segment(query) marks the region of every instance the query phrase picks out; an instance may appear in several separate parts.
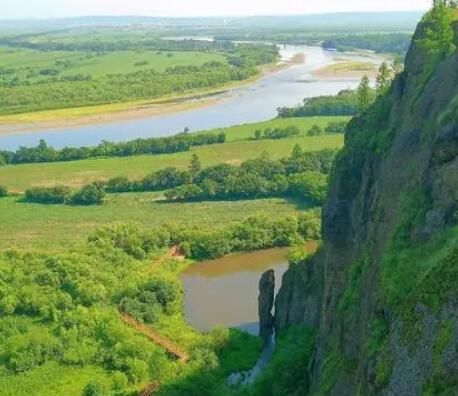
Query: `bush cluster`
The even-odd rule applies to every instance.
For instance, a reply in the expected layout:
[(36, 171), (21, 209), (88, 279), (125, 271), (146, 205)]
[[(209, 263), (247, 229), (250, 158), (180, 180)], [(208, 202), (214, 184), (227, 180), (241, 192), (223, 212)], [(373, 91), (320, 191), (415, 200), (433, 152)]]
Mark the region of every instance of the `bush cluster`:
[(296, 217), (288, 217), (278, 220), (271, 220), (268, 216), (262, 215), (251, 216), (240, 222), (235, 222), (223, 228), (205, 228), (199, 227), (187, 228), (165, 225), (153, 231), (144, 231), (130, 225), (123, 225), (99, 230), (89, 238), (90, 244), (102, 249), (118, 249), (138, 259), (142, 259), (152, 252), (176, 245), (185, 256), (195, 259), (210, 259), (220, 257), (232, 252), (260, 250), (268, 248), (292, 246), (305, 240), (315, 240), (320, 239), (321, 231), (320, 210), (308, 210)]
[(104, 186), (99, 183), (92, 183), (82, 187), (81, 189), (73, 193), (70, 188), (66, 186), (42, 187), (36, 187), (25, 190), (25, 201), (29, 202), (47, 204), (62, 204), (85, 205), (98, 205), (103, 203), (106, 194), (105, 193)]
[(336, 151), (327, 149), (315, 152), (303, 152), (299, 146), (295, 146), (290, 156), (277, 161), (269, 159), (266, 154), (256, 159), (245, 161), (239, 166), (224, 163), (201, 169), (197, 156), (187, 171), (171, 167), (150, 173), (141, 180), (131, 181), (126, 177), (116, 177), (109, 180), (105, 183), (106, 191), (112, 193), (119, 192), (173, 190), (167, 192), (168, 199), (231, 199), (279, 196), (289, 193), (296, 194), (297, 190), (290, 175), (304, 173), (312, 176), (313, 171), (323, 176), (315, 179), (325, 180), (324, 176), (330, 173)]
[(183, 182), (165, 192), (166, 199), (171, 200), (190, 201), (232, 199), (250, 199), (267, 197), (290, 196), (308, 200), (311, 204), (321, 205), (326, 195), (327, 187), (327, 175), (330, 171), (335, 153), (334, 151), (328, 150), (305, 153), (297, 145), (289, 158), (285, 158), (278, 161), (271, 160), (266, 156), (243, 162), (239, 167), (227, 164), (221, 164), (202, 169), (193, 176), (189, 175), (188, 179), (192, 179), (192, 181)]

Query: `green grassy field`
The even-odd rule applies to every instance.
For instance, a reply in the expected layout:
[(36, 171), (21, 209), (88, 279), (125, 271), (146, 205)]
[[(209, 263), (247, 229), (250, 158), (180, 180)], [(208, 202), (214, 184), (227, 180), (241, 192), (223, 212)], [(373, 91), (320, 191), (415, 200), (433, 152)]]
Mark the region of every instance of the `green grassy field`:
[(153, 227), (166, 223), (174, 223), (184, 225), (223, 225), (232, 221), (241, 220), (249, 215), (264, 213), (275, 218), (297, 213), (301, 208), (299, 204), (281, 199), (270, 199), (239, 201), (191, 203), (168, 203), (156, 202), (161, 195), (157, 193), (130, 193), (126, 194), (108, 194), (105, 205), (87, 207), (63, 205), (45, 205), (20, 202), (20, 197), (13, 196), (0, 199), (0, 211), (2, 220), (0, 224), (0, 248), (12, 248), (50, 250), (63, 250), (84, 241), (91, 232), (97, 228), (114, 223), (134, 222), (145, 227)]
[(58, 70), (60, 75), (65, 76), (80, 74), (92, 75), (94, 78), (109, 74), (124, 74), (143, 70), (152, 69), (158, 72), (162, 72), (171, 67), (182, 65), (191, 66), (189, 65), (199, 66), (207, 62), (216, 61), (226, 63), (226, 57), (220, 54), (191, 51), (160, 52), (154, 51), (120, 51), (96, 54), (88, 54), (80, 52), (51, 51), (47, 52), (25, 49), (0, 48), (0, 68), (14, 69), (18, 73), (31, 73), (49, 68)]
[(334, 122), (349, 121), (351, 117), (327, 116), (322, 117), (313, 117), (291, 118), (279, 118), (257, 123), (251, 123), (217, 129), (214, 131), (223, 132), (226, 134), (228, 142), (232, 141), (245, 140), (254, 137), (254, 132), (258, 129), (262, 131), (268, 128), (272, 129), (279, 128), (284, 128), (290, 126), (295, 126), (299, 128), (303, 137), (305, 134), (313, 125), (317, 125), (324, 129), (330, 122)]
[(101, 367), (91, 366), (80, 367), (62, 366), (55, 362), (51, 362), (23, 374), (12, 376), (0, 376), (0, 387), (2, 396), (16, 396), (20, 395), (37, 396), (45, 395), (49, 396), (72, 395), (79, 395), (87, 383), (91, 381), (96, 381), (103, 384), (111, 384), (110, 374), (102, 369)]
[[(21, 195), (0, 199), (0, 211), (2, 218), (0, 226), (0, 248), (43, 249), (63, 250), (85, 240), (90, 233), (98, 227), (118, 222), (134, 222), (150, 228), (170, 221), (184, 225), (218, 225), (242, 219), (256, 213), (266, 213), (274, 217), (295, 214), (302, 208), (295, 203), (279, 199), (244, 201), (189, 203), (158, 203), (161, 193), (131, 193), (126, 194), (108, 194), (105, 205), (88, 207), (34, 204), (21, 202)], [(119, 158), (105, 158), (67, 162), (17, 165), (0, 167), (0, 185), (6, 185), (10, 191), (19, 193), (32, 186), (51, 186), (57, 184), (64, 184), (75, 188), (92, 181), (106, 179), (116, 176), (127, 176), (132, 179), (139, 179), (151, 171), (170, 166), (187, 169), (193, 152), (197, 153), (204, 167), (223, 162), (237, 164), (247, 159), (259, 157), (265, 150), (274, 159), (288, 156), (295, 144), (299, 144), (306, 152), (328, 148), (339, 149), (343, 144), (343, 134), (330, 134), (314, 137), (303, 136), (285, 139), (249, 141), (245, 140), (255, 134), (253, 130), (297, 125), (304, 133), (314, 124), (324, 127), (328, 122), (342, 120), (342, 117), (315, 117), (310, 118), (273, 120), (265, 122), (232, 127), (224, 129), (229, 143), (198, 147), (190, 152), (160, 155), (148, 155)]]
[(92, 181), (106, 179), (117, 176), (127, 176), (131, 178), (141, 178), (151, 171), (170, 166), (181, 168), (186, 168), (189, 164), (192, 153), (197, 153), (204, 167), (222, 162), (237, 164), (244, 160), (259, 157), (264, 150), (275, 160), (289, 155), (295, 144), (299, 144), (305, 151), (315, 151), (327, 148), (340, 149), (343, 144), (343, 134), (330, 134), (314, 137), (300, 137), (277, 140), (242, 141), (240, 139), (251, 137), (256, 129), (261, 128), (292, 125), (296, 125), (305, 131), (313, 124), (325, 125), (330, 121), (342, 119), (341, 117), (314, 117), (298, 119), (274, 120), (260, 123), (243, 125), (225, 129), (228, 143), (217, 145), (204, 146), (195, 148), (189, 152), (159, 155), (147, 155), (118, 158), (104, 158), (67, 162), (17, 165), (0, 167), (0, 185), (7, 186), (11, 192), (21, 192), (32, 186), (51, 186), (57, 184), (65, 184), (73, 187), (77, 187)]

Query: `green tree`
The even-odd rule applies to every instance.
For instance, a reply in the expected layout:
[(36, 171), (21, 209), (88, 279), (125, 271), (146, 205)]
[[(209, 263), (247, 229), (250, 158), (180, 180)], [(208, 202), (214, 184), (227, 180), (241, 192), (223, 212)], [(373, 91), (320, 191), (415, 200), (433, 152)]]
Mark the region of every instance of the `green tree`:
[(297, 159), (302, 157), (304, 153), (302, 149), (299, 144), (296, 144), (293, 149), (292, 151), (291, 158), (293, 159)]
[(82, 396), (106, 396), (109, 394), (107, 388), (104, 386), (97, 382), (90, 382), (84, 387), (82, 392)]
[(371, 94), (370, 81), (368, 76), (364, 75), (362, 78), (360, 83), (357, 89), (358, 107), (358, 109), (360, 113), (366, 110), (370, 104), (371, 100)]
[(319, 126), (317, 125), (313, 125), (307, 132), (307, 136), (317, 136), (322, 134), (323, 133), (323, 129)]
[(420, 46), (429, 52), (435, 52), (441, 54), (449, 54), (453, 52), (455, 48), (454, 39), (455, 34), (454, 32), (453, 23), (454, 17), (451, 8), (455, 8), (455, 3), (445, 0), (434, 0), (432, 9), (427, 13), (423, 19), (423, 22), (426, 27), (424, 38), (419, 41)]
[(387, 62), (383, 62), (380, 67), (376, 79), (376, 91), (377, 95), (383, 95), (388, 89), (389, 88), (393, 78), (392, 71), (388, 66)]
[(191, 159), (189, 167), (189, 171), (193, 177), (199, 173), (202, 168), (201, 163), (197, 154), (195, 153), (193, 153)]
[(0, 198), (5, 197), (8, 195), (8, 191), (6, 187), (1, 185), (0, 186)]
[(89, 205), (102, 204), (106, 195), (104, 189), (100, 186), (94, 183), (84, 186), (78, 191), (73, 195), (71, 200), (73, 204), (80, 205)]

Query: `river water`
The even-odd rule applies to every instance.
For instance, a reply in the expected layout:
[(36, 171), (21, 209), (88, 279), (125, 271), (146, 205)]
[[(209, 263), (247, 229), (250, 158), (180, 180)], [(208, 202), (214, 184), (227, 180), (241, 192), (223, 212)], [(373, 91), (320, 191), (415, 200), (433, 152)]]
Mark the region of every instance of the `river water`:
[[(185, 292), (184, 299), (184, 312), (186, 321), (195, 328), (201, 331), (208, 331), (217, 326), (238, 328), (257, 336), (259, 328), (257, 300), (258, 296), (258, 285), (261, 274), (270, 269), (274, 269), (276, 278), (276, 292), (281, 285), (282, 276), (288, 267), (287, 254), (287, 249), (271, 249), (255, 252), (230, 255), (216, 260), (199, 262), (189, 267), (181, 274), (181, 278)], [(317, 246), (316, 242), (308, 242), (310, 252), (314, 251)]]
[[(301, 53), (306, 57), (304, 62), (266, 75), (254, 82), (242, 87), (231, 89), (220, 95), (220, 100), (203, 107), (167, 114), (110, 123), (96, 124), (36, 131), (24, 130), (12, 135), (0, 136), (0, 149), (15, 149), (21, 146), (32, 146), (37, 144), (40, 139), (44, 139), (54, 147), (94, 145), (103, 140), (121, 141), (144, 137), (168, 136), (182, 131), (186, 127), (193, 131), (224, 127), (239, 124), (266, 120), (276, 116), (276, 108), (284, 106), (293, 106), (299, 104), (304, 98), (322, 95), (334, 94), (343, 89), (356, 87), (359, 78), (324, 78), (314, 77), (313, 71), (336, 62), (336, 57), (356, 61), (371, 61), (378, 65), (382, 60), (380, 58), (355, 54), (337, 54), (325, 51), (319, 47), (297, 46), (281, 47), (281, 55), (283, 60), (291, 59), (294, 55)], [(3, 131), (7, 129), (6, 125), (2, 127)]]

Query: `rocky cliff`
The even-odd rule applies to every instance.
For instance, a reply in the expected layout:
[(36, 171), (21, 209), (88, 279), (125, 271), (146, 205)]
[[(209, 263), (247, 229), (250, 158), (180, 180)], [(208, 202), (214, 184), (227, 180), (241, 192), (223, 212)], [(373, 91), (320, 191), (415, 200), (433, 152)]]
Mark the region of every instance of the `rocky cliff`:
[(271, 338), (273, 334), (274, 318), (272, 314), (272, 309), (274, 304), (275, 292), (275, 272), (272, 270), (267, 270), (261, 277), (259, 284), (258, 310), (259, 322), (259, 335), (265, 340)]
[(418, 28), (406, 58), (405, 69), (395, 80), (390, 90), (362, 115), (352, 120), (346, 133), (345, 147), (337, 160), (333, 173), (328, 199), (323, 212), (323, 244), (316, 256), (299, 265), (291, 267), (284, 277), (282, 287), (275, 301), (275, 328), (279, 332), (293, 325), (306, 326), (315, 330), (314, 353), (304, 374), (309, 385), (298, 394), (323, 395), (458, 395), (458, 53), (455, 46), (458, 42), (458, 23), (452, 23), (455, 36), (446, 45), (442, 42), (431, 48), (430, 38), (437, 26), (426, 17)]

